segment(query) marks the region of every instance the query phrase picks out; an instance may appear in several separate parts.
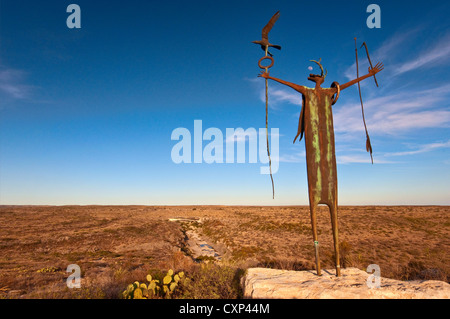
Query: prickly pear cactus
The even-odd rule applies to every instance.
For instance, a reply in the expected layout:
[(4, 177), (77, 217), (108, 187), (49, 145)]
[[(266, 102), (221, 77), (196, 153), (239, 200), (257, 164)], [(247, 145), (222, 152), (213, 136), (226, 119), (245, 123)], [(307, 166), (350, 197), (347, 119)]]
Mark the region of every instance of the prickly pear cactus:
[(128, 285), (126, 290), (122, 292), (123, 299), (140, 299), (163, 298), (170, 299), (172, 295), (180, 285), (185, 283), (187, 279), (183, 271), (176, 274), (174, 272), (171, 268), (164, 277), (162, 281), (153, 278), (149, 273), (146, 277), (148, 284), (136, 281), (132, 284)]

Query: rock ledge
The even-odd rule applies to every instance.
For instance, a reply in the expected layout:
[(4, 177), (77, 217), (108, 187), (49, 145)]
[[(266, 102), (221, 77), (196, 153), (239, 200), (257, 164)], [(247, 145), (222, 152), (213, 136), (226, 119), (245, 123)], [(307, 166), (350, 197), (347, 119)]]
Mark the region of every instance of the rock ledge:
[(251, 299), (448, 299), (450, 295), (450, 286), (447, 282), (437, 281), (400, 281), (381, 277), (381, 288), (369, 288), (366, 282), (370, 274), (356, 268), (347, 268), (341, 270), (342, 277), (335, 277), (335, 270), (322, 270), (322, 276), (318, 277), (315, 271), (291, 271), (261, 268), (250, 268), (242, 279), (244, 298)]

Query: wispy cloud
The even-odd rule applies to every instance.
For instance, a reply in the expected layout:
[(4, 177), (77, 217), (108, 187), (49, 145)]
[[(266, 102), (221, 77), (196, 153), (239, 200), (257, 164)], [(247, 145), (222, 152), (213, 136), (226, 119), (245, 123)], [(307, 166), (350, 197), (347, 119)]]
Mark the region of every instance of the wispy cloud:
[[(447, 101), (450, 96), (450, 85), (446, 84), (436, 88), (411, 91), (409, 90), (394, 94), (380, 97), (372, 99), (365, 103), (366, 119), (370, 132), (382, 135), (401, 133), (412, 129), (450, 127), (450, 110), (446, 109), (438, 108), (442, 102)], [(361, 117), (361, 105), (355, 103), (336, 109), (334, 114), (335, 132), (344, 134), (358, 132), (362, 132), (364, 129)]]
[[(370, 164), (371, 162), (371, 158), (369, 154), (351, 154), (349, 155), (337, 155), (336, 158), (336, 162), (339, 164), (344, 164), (361, 163)], [(374, 164), (385, 164), (394, 163), (394, 162), (386, 160), (379, 156), (374, 156)]]
[[(375, 50), (370, 54), (373, 61), (371, 62), (376, 63), (382, 61), (386, 65), (391, 64), (391, 62), (397, 58), (399, 53), (404, 46), (411, 40), (416, 36), (416, 34), (423, 31), (421, 27), (418, 27), (411, 30), (404, 32), (398, 32), (393, 35), (389, 38), (378, 48), (374, 48)], [(359, 56), (359, 67), (361, 75), (368, 70), (369, 64), (366, 54), (363, 50), (358, 48)], [(356, 62), (348, 67), (344, 73), (344, 75), (347, 79), (352, 80), (356, 77)], [(387, 71), (391, 68), (386, 68), (383, 72)], [(372, 50), (371, 46), (369, 49)], [(364, 85), (364, 82), (361, 84)]]
[[(300, 105), (300, 107), (302, 103), (302, 99), (301, 95), (293, 90), (277, 89), (273, 88), (269, 88), (269, 104), (274, 104), (276, 105), (280, 103), (285, 103), (285, 102), (296, 105)], [(261, 92), (263, 93), (260, 97), (263, 102), (265, 102), (265, 91)]]
[(306, 155), (305, 151), (299, 151), (301, 152), (297, 152), (290, 154), (282, 154), (279, 158), (279, 162), (290, 163), (303, 163), (307, 160), (305, 160)]
[(0, 91), (8, 97), (16, 99), (23, 99), (28, 98), (30, 94), (33, 87), (24, 83), (25, 75), (26, 75), (24, 71), (18, 70), (13, 69), (0, 66)]
[(421, 145), (414, 150), (408, 151), (399, 152), (389, 153), (384, 154), (385, 157), (396, 156), (403, 156), (414, 155), (433, 151), (437, 149), (446, 148), (450, 148), (450, 140), (446, 141), (448, 142), (440, 142)]
[[(429, 45), (422, 49), (415, 47), (411, 49), (412, 53), (418, 51), (417, 55), (404, 62), (404, 55), (408, 42), (413, 42), (414, 38), (424, 31), (422, 27), (418, 27), (414, 29), (401, 33), (397, 33), (387, 40), (371, 54), (374, 63), (380, 61), (384, 62), (385, 66), (389, 65), (383, 72), (387, 74), (389, 78), (397, 76), (407, 72), (426, 67), (429, 68), (438, 67), (445, 63), (450, 62), (450, 32), (436, 40), (433, 44)], [(359, 65), (361, 74), (367, 71), (369, 64), (365, 57), (365, 53), (360, 51), (360, 56)], [(347, 68), (344, 74), (347, 79), (351, 79), (355, 78), (356, 70), (356, 63), (353, 64)]]
[[(282, 88), (277, 84), (275, 85), (269, 85), (268, 90), (269, 108), (273, 109), (277, 109), (277, 106), (284, 103), (287, 103), (295, 105), (302, 105), (302, 98), (300, 94), (292, 89), (286, 88)], [(257, 88), (260, 101), (264, 103), (266, 102), (265, 89), (264, 79), (259, 78), (255, 78), (251, 79), (247, 78), (245, 79), (250, 82)]]
[[(374, 154), (374, 164), (397, 164), (402, 163), (398, 161), (394, 161), (389, 158), (394, 157), (398, 157), (415, 155), (434, 151), (438, 149), (446, 148), (450, 148), (450, 139), (446, 142), (440, 142), (432, 143), (421, 145), (416, 145), (413, 150), (408, 151), (394, 152), (387, 152), (385, 153), (381, 152)], [(337, 155), (337, 163), (341, 164), (364, 163), (371, 163), (370, 157), (368, 153), (359, 152), (359, 153), (341, 155)]]
[[(374, 164), (397, 164), (401, 162), (388, 159), (391, 157), (398, 157), (415, 155), (434, 151), (438, 149), (446, 148), (450, 148), (450, 139), (446, 142), (439, 142), (420, 145), (416, 146), (414, 150), (409, 151), (381, 153), (374, 154)], [(337, 164), (353, 164), (355, 163), (370, 164), (372, 159), (368, 153), (360, 151), (361, 152), (348, 153), (349, 150), (342, 150), (338, 153), (345, 153), (343, 154), (337, 154), (336, 158)], [(304, 163), (306, 154), (305, 151), (302, 151), (291, 154), (280, 155), (279, 162), (294, 163)]]
[(417, 69), (425, 66), (430, 67), (435, 67), (440, 65), (440, 63), (450, 61), (450, 34), (448, 34), (438, 40), (431, 48), (428, 48), (420, 53), (419, 55), (411, 60), (393, 67), (394, 75), (399, 75), (403, 73)]

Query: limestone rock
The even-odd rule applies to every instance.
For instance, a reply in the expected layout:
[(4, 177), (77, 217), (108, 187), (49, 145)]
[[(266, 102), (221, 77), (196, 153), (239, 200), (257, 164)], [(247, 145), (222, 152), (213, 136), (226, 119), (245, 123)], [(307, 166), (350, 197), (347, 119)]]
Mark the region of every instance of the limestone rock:
[(216, 260), (220, 261), (222, 258), (218, 252), (216, 251), (214, 247), (200, 237), (200, 235), (194, 231), (186, 230), (187, 241), (187, 245), (189, 248), (193, 257), (198, 258), (202, 256), (205, 257), (211, 257)]
[(261, 268), (250, 268), (242, 279), (244, 298), (259, 299), (448, 299), (450, 295), (450, 284), (440, 281), (400, 281), (381, 277), (380, 288), (369, 288), (367, 281), (370, 274), (356, 268), (341, 269), (341, 277), (335, 277), (335, 270), (322, 270), (322, 276), (317, 276), (315, 271), (292, 271)]

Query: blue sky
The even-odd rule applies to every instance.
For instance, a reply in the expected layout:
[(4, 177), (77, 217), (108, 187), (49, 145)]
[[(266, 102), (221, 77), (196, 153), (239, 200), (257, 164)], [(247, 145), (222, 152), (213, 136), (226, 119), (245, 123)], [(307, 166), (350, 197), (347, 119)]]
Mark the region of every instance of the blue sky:
[[(449, 204), (450, 133), (450, 6), (444, 1), (336, 1), (128, 1), (24, 1), (0, 0), (0, 204), (135, 204), (158, 205), (200, 204), (249, 205), (308, 205), (304, 142), (292, 145), (297, 129), (301, 98), (297, 93), (273, 82), (269, 84), (269, 126), (280, 131), (279, 171), (274, 175), (276, 196), (274, 201), (269, 176), (260, 174), (261, 164), (174, 164), (170, 152), (177, 142), (171, 140), (172, 130), (181, 127), (194, 131), (194, 120), (202, 120), (204, 130), (213, 126), (225, 133), (226, 128), (265, 128), (264, 81), (256, 77), (259, 71), (257, 63), (264, 53), (250, 41), (260, 38), (262, 28), (276, 11), (281, 10), (281, 16), (270, 34), (271, 41), (284, 47), (281, 51), (274, 50), (275, 62), (270, 75), (303, 85), (312, 85), (307, 79), (312, 59), (321, 59), (328, 73), (324, 86), (329, 87), (333, 81), (344, 83), (356, 77), (354, 39), (368, 44), (373, 62), (383, 61), (386, 69), (378, 74), (379, 89), (370, 78), (362, 84), (368, 126), (374, 152), (374, 166), (365, 150), (365, 135), (361, 115), (357, 86), (347, 89), (333, 108), (338, 166), (339, 200), (340, 205)], [(368, 29), (366, 8), (371, 2), (381, 6), (382, 29)], [(81, 29), (67, 29), (67, 5), (77, 3), (81, 9)], [(365, 54), (360, 50), (360, 73), (366, 74), (368, 66)]]

